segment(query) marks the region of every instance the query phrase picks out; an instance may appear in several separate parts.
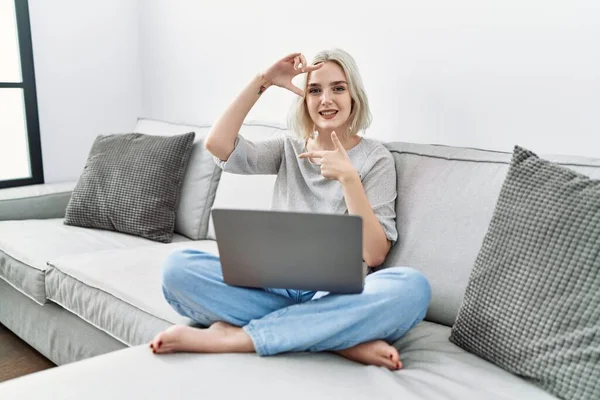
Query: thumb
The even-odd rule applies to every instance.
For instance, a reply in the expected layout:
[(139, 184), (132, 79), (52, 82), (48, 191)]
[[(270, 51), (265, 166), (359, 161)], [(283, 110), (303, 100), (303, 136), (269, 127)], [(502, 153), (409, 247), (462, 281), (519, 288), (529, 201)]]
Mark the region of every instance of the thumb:
[(293, 84), (293, 83), (290, 82), (284, 86), (287, 89), (291, 91), (301, 97), (304, 97), (304, 91), (298, 87)]

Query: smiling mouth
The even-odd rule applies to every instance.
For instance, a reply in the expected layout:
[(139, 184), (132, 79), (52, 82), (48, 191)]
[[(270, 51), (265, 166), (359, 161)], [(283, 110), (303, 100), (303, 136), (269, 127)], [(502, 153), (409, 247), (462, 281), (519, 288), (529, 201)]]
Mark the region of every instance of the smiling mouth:
[(319, 112), (320, 115), (325, 118), (332, 118), (339, 112), (335, 110), (325, 110), (327, 111), (323, 111)]

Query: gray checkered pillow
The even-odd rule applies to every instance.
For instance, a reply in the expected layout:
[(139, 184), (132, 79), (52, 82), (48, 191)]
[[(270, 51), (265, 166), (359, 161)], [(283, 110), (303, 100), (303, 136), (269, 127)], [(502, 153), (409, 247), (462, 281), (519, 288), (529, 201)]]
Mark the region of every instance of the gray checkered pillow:
[(68, 225), (117, 231), (146, 238), (151, 240), (168, 243), (172, 241), (181, 186), (193, 144), (195, 133), (191, 132), (182, 135), (172, 136), (156, 136), (136, 133), (107, 135), (98, 136), (93, 145), (83, 172), (78, 181), (67, 208), (64, 223)]
[(508, 174), (502, 187), (492, 220), (470, 277), (463, 302), (449, 340), (466, 350), (532, 382), (556, 396), (565, 399), (600, 399), (600, 182), (537, 157), (534, 153), (516, 146)]

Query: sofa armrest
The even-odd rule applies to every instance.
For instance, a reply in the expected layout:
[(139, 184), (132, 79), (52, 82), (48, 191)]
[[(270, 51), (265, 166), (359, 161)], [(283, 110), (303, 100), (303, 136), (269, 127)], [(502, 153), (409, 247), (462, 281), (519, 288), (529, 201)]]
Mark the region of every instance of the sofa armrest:
[(4, 189), (0, 190), (0, 221), (8, 220), (64, 218), (66, 209), (76, 182), (61, 182), (63, 183), (42, 184), (13, 188)]

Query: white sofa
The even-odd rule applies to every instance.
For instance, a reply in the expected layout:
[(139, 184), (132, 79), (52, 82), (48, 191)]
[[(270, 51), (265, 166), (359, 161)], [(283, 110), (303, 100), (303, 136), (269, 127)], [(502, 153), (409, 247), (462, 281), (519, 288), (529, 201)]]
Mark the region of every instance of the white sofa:
[[(512, 155), (510, 148), (505, 152), (398, 142), (386, 143), (396, 162), (398, 176), (397, 223), (399, 239), (383, 265), (407, 265), (422, 271), (431, 281), (433, 296), (426, 320), (397, 343), (405, 366), (404, 370), (392, 372), (382, 368), (359, 365), (332, 354), (286, 354), (264, 358), (253, 355), (206, 355), (188, 354), (153, 356), (146, 345), (154, 335), (174, 323), (192, 323), (172, 310), (161, 295), (161, 263), (174, 248), (191, 247), (219, 253), (209, 215), (212, 206), (243, 208), (268, 209), (275, 176), (238, 176), (220, 172), (201, 143), (210, 127), (184, 125), (140, 118), (134, 132), (168, 135), (196, 131), (196, 140), (182, 191), (182, 209), (191, 210), (200, 218), (178, 215), (178, 227), (192, 239), (177, 231), (172, 243), (166, 244), (115, 232), (67, 226), (62, 221), (75, 182), (0, 190), (0, 322), (58, 365), (71, 364), (0, 384), (0, 398), (115, 398), (162, 398), (179, 390), (187, 395), (213, 393), (248, 398), (310, 398), (497, 399), (555, 399), (550, 394), (447, 341), (462, 300), (469, 276), (487, 229)], [(593, 177), (600, 178), (600, 159), (541, 155)], [(240, 133), (252, 141), (290, 133), (276, 124), (247, 122)]]

